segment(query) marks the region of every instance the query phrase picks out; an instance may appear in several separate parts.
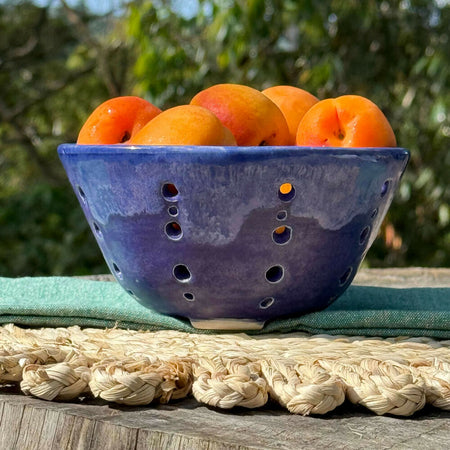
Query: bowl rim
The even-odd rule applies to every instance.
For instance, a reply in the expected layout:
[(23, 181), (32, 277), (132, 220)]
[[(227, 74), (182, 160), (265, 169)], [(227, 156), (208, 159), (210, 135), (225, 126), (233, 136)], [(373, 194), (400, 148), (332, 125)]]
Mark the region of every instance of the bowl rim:
[(384, 156), (393, 155), (409, 157), (411, 152), (407, 149), (402, 147), (326, 147), (304, 146), (202, 146), (180, 145), (140, 145), (118, 144), (87, 144), (63, 143), (58, 146), (57, 150), (59, 155), (123, 155), (127, 154), (152, 155), (172, 154), (177, 155), (189, 154), (198, 156), (212, 154), (218, 155), (241, 156), (251, 156), (255, 157), (268, 156), (320, 155), (320, 154), (332, 156), (371, 156), (382, 155)]

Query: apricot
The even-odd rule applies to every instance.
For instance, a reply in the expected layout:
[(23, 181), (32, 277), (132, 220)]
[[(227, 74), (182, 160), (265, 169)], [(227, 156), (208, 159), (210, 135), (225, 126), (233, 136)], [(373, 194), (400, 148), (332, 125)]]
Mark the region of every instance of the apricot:
[(133, 96), (122, 96), (110, 99), (99, 105), (90, 115), (80, 130), (77, 141), (78, 144), (112, 144), (125, 143), (147, 124), (151, 120), (159, 114), (161, 110), (149, 102), (139, 97)]
[(215, 146), (236, 146), (236, 141), (230, 130), (222, 124), (220, 120), (209, 110), (200, 106), (188, 105), (181, 105), (166, 110), (149, 122), (136, 134), (128, 141), (132, 145), (193, 145), (204, 146), (208, 145)]
[(297, 131), (296, 142), (297, 146), (321, 146), (344, 147), (396, 147), (396, 139), (393, 131), (387, 119), (381, 110), (371, 101), (364, 97), (356, 95), (345, 95), (337, 98), (322, 100), (311, 107), (305, 114), (301, 120)]
[(280, 187), (279, 191), (280, 191), (281, 194), (289, 194), (292, 190), (293, 188), (291, 183), (283, 183)]
[(281, 85), (269, 87), (261, 92), (274, 102), (279, 108), (283, 114), (288, 125), (290, 136), (290, 145), (295, 145), (298, 126), (300, 121), (304, 115), (313, 105), (319, 101), (315, 96), (304, 90), (293, 86)]
[(276, 104), (259, 91), (247, 86), (236, 84), (217, 84), (197, 93), (192, 99), (190, 104), (204, 107), (212, 111), (233, 134), (238, 146), (289, 145), (289, 129), (283, 114)]

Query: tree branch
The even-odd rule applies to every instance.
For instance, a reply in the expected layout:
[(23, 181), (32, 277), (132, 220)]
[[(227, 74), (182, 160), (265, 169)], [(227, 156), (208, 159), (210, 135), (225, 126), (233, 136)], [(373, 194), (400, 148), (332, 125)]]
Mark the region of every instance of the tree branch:
[(22, 46), (13, 48), (7, 50), (4, 58), (0, 59), (0, 67), (3, 66), (12, 61), (16, 61), (28, 56), (34, 51), (39, 41), (38, 35), (40, 30), (48, 19), (48, 7), (40, 8), (40, 13), (37, 20), (32, 28), (33, 31), (30, 36), (27, 40)]
[(82, 41), (86, 43), (90, 47), (94, 48), (97, 54), (97, 65), (106, 86), (111, 97), (115, 97), (121, 95), (122, 87), (116, 81), (112, 70), (109, 64), (109, 52), (105, 50), (101, 43), (96, 39), (93, 36), (86, 24), (75, 9), (69, 6), (65, 0), (60, 0), (67, 15), (68, 19), (77, 30)]
[(29, 99), (12, 109), (8, 109), (2, 100), (0, 98), (0, 117), (3, 122), (10, 122), (14, 120), (18, 117), (24, 114), (32, 107), (46, 100), (51, 96), (70, 85), (72, 83), (95, 69), (95, 64), (91, 63), (80, 71), (70, 73), (64, 80), (58, 80), (49, 86), (39, 90), (40, 95), (37, 97)]
[(41, 143), (41, 139), (33, 128), (28, 125), (23, 127), (18, 121), (15, 120), (10, 123), (20, 138), (20, 141), (31, 159), (50, 182), (52, 185), (60, 185), (64, 178), (57, 172), (55, 172), (45, 159), (41, 157), (38, 151), (38, 148)]

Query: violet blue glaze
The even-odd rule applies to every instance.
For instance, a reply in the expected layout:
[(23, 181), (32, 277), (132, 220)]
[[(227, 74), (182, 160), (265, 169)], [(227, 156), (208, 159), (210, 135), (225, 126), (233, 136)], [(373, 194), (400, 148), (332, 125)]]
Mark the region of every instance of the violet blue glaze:
[[(58, 153), (109, 268), (120, 284), (142, 304), (164, 314), (185, 317), (198, 327), (226, 328), (228, 319), (234, 329), (241, 320), (242, 328), (261, 327), (267, 320), (323, 309), (346, 290), (376, 236), (409, 158), (408, 150), (400, 148), (219, 147), (97, 146), (64, 144), (58, 147)], [(289, 182), (293, 188), (287, 195), (280, 192), (280, 186)]]

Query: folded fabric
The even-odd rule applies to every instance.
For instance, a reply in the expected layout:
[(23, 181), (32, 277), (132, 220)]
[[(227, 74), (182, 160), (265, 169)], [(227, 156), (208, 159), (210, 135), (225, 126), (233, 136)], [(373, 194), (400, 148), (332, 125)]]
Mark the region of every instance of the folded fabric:
[[(74, 325), (103, 328), (115, 326), (138, 330), (175, 330), (200, 333), (217, 333), (217, 331), (197, 330), (190, 325), (189, 321), (163, 315), (142, 306), (124, 291), (117, 282), (97, 281), (68, 277), (40, 277), (0, 278), (0, 323), (42, 327), (65, 327)], [(262, 330), (247, 332), (253, 334), (300, 331), (315, 334), (337, 334), (385, 337), (402, 336), (423, 336), (445, 339), (450, 339), (450, 288), (392, 288), (351, 285), (342, 296), (324, 310), (303, 315), (270, 321)]]

